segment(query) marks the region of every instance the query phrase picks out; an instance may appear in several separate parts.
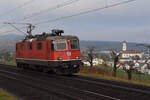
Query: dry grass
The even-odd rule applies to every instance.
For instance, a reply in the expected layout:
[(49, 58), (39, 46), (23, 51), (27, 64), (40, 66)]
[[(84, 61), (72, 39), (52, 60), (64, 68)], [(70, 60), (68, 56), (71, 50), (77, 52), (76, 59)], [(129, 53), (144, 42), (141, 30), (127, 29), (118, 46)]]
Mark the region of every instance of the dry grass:
[(150, 86), (150, 83), (142, 82), (137, 81), (133, 80), (129, 80), (116, 77), (116, 78), (111, 76), (103, 75), (91, 73), (83, 73), (81, 72), (76, 75), (78, 75), (90, 77), (99, 78), (103, 79), (112, 80), (124, 82), (132, 83), (136, 84), (140, 84), (148, 86)]
[(5, 92), (2, 90), (0, 90), (0, 100), (18, 100), (18, 99)]
[(92, 74), (92, 73), (96, 74), (107, 75), (111, 76), (112, 74), (112, 69), (111, 68), (107, 66), (102, 65), (100, 66), (96, 66), (92, 68), (91, 68), (87, 66), (81, 67), (80, 72), (83, 73)]
[(16, 62), (14, 61), (0, 61), (0, 64), (12, 65), (16, 65)]

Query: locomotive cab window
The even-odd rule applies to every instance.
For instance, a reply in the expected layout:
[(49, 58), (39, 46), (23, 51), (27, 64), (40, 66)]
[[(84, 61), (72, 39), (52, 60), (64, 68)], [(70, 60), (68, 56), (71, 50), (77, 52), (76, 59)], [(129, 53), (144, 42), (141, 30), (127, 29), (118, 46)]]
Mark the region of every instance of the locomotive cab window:
[(21, 49), (24, 50), (24, 43), (21, 43)]
[(74, 50), (79, 49), (79, 41), (77, 40), (70, 40), (70, 46), (71, 50)]
[(65, 40), (56, 40), (55, 43), (55, 50), (66, 50), (67, 48), (67, 41)]
[(28, 43), (28, 49), (31, 50), (32, 50), (32, 42), (30, 43)]
[(51, 41), (51, 50), (54, 50), (54, 41)]
[(37, 49), (40, 50), (42, 49), (42, 43), (40, 42), (38, 43), (37, 44)]

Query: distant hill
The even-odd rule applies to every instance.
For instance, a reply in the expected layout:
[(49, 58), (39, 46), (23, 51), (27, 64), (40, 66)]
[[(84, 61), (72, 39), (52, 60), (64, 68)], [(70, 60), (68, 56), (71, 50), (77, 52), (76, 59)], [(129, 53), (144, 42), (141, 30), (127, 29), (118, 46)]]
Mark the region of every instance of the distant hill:
[[(106, 41), (89, 41), (81, 40), (80, 43), (81, 48), (84, 48), (92, 46), (96, 47), (98, 49), (103, 50), (107, 50), (116, 49), (121, 50), (122, 48), (122, 42)], [(22, 35), (10, 34), (12, 35), (6, 35), (0, 36), (0, 50), (14, 51), (15, 49), (15, 43), (19, 40), (24, 38), (24, 36)], [(129, 43), (131, 42), (127, 43), (128, 48), (133, 49), (137, 49), (143, 51), (145, 49), (147, 48), (141, 47), (137, 47), (137, 45), (136, 47), (137, 43)]]
[(15, 43), (19, 40), (23, 38), (23, 36), (21, 35), (16, 35), (10, 34), (12, 35), (6, 35), (0, 36), (0, 51), (14, 51), (15, 49)]
[(25, 37), (23, 35), (11, 34), (10, 35), (6, 35), (0, 36), (0, 42), (15, 42)]
[[(97, 48), (97, 49), (104, 50), (112, 50), (113, 49), (122, 50), (122, 43), (124, 42), (110, 41), (85, 41), (81, 40), (80, 43), (81, 47), (84, 47), (82, 48), (86, 47), (93, 46)], [(127, 48), (130, 49), (136, 49), (142, 51), (146, 49), (148, 48), (146, 48), (141, 46), (141, 47), (136, 45), (139, 43), (135, 43), (127, 42)]]
[(82, 48), (87, 47), (93, 46), (96, 47), (98, 49), (105, 50), (109, 50), (113, 48), (121, 50), (119, 49), (122, 47), (122, 43), (120, 42), (104, 41), (89, 41), (81, 40), (80, 43), (81, 47), (84, 47)]

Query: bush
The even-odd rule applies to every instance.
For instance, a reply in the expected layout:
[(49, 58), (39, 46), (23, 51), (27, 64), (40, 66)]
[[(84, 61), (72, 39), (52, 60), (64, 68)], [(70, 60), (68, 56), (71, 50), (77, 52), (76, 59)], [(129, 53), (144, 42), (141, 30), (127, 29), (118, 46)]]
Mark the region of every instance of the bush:
[(100, 66), (95, 66), (91, 68), (92, 67), (85, 66), (81, 67), (80, 72), (83, 73), (88, 73), (86, 74), (91, 73), (104, 75), (110, 75), (108, 76), (112, 75), (112, 68), (108, 66), (102, 65), (98, 65)]

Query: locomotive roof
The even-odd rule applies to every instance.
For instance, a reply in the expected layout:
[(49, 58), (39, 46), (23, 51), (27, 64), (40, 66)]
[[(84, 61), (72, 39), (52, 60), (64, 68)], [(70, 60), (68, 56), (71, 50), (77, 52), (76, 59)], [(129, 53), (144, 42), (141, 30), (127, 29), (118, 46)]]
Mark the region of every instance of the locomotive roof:
[(61, 35), (47, 34), (43, 33), (43, 34), (36, 35), (31, 37), (27, 36), (26, 35), (25, 39), (21, 40), (25, 42), (26, 41), (37, 41), (46, 40), (50, 40), (63, 39), (78, 39), (78, 37), (77, 36), (67, 35)]
[(79, 38), (77, 36), (65, 35), (63, 36), (56, 36), (52, 37), (50, 36), (46, 38), (46, 40), (50, 40), (59, 39), (66, 39)]

